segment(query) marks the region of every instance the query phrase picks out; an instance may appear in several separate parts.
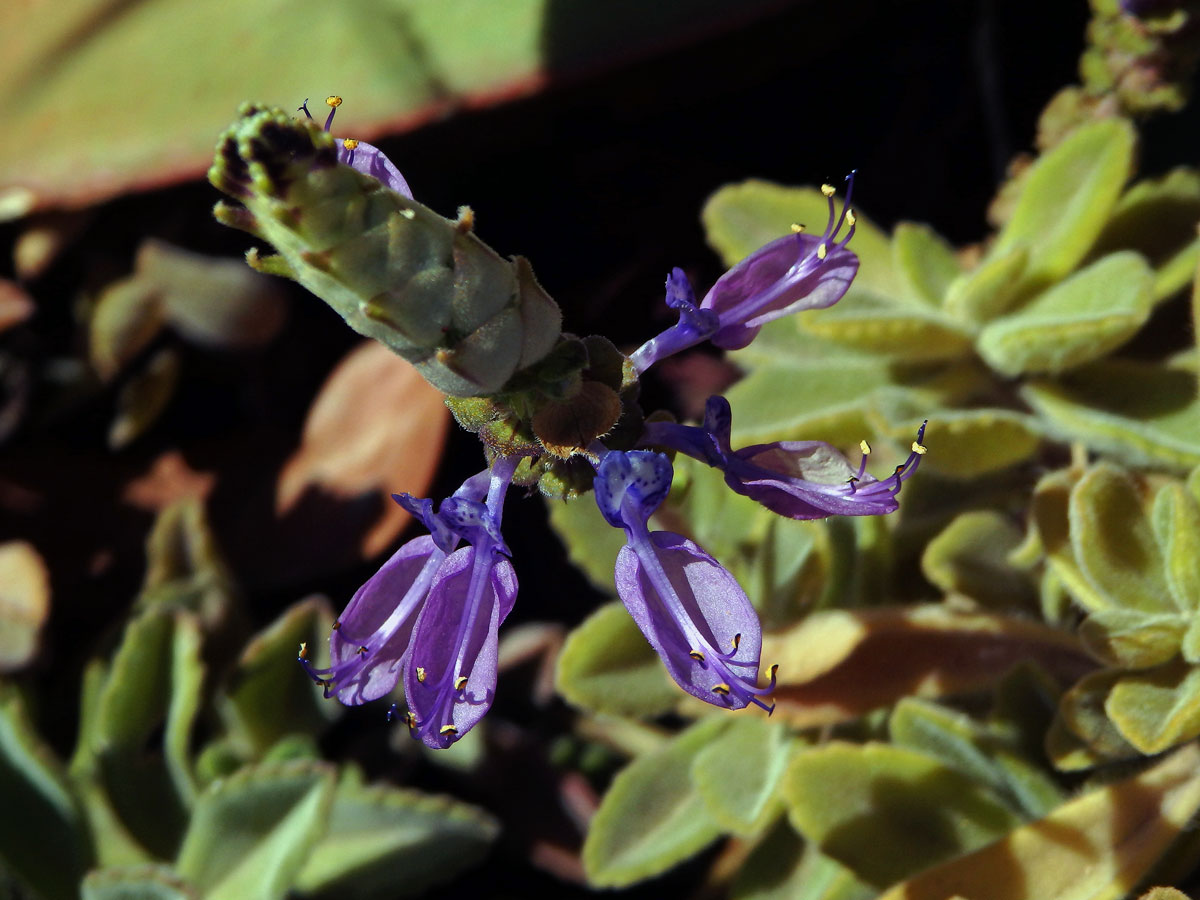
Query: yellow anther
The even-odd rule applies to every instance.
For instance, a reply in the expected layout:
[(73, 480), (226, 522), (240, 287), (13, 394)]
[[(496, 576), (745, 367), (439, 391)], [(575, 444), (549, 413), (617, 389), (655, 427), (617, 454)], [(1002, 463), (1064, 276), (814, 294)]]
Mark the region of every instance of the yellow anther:
[(325, 101), (328, 106), (332, 108), (336, 108), (340, 106), (342, 102), (342, 98), (337, 96), (328, 96)]
[(453, 725), (446, 725), (439, 729), (439, 734), (444, 735), (450, 735), (458, 733), (458, 729)]
[(400, 215), (405, 218), (409, 220), (415, 219), (416, 215), (415, 210), (411, 209), (404, 209), (400, 211)]
[(827, 183), (822, 184), (820, 189), (822, 194), (827, 198), (832, 197), (835, 193), (835, 188)]
[(458, 211), (458, 217), (455, 223), (455, 227), (458, 232), (464, 234), (472, 230), (475, 223), (475, 215), (472, 209), (468, 206), (461, 206)]
[(693, 659), (699, 662), (703, 662), (705, 658), (702, 652), (697, 650), (689, 650), (689, 656)]
[(724, 696), (728, 695), (730, 692), (730, 688), (728, 684), (720, 683), (713, 686), (711, 690), (715, 693)]
[(790, 227), (792, 232), (798, 234), (802, 233), (806, 230), (806, 226), (802, 224), (797, 223), (793, 223)]
[(410, 730), (415, 729), (417, 722), (415, 715), (411, 710), (405, 714), (404, 719)]
[(742, 637), (741, 633), (736, 633), (733, 637), (731, 642), (732, 646), (735, 651), (739, 648), (741, 639)]
[(848, 209), (845, 216), (847, 224), (853, 227), (856, 223), (856, 217), (855, 213), (853, 209)]
[(924, 455), (927, 451), (927, 447), (915, 441), (911, 444), (911, 451), (919, 455)]
[(818, 245), (816, 253), (818, 259), (823, 260), (827, 257), (827, 245), (823, 242)]
[(299, 649), (299, 658), (303, 659), (307, 658), (307, 642), (301, 642)]
[(778, 664), (773, 664), (770, 668), (770, 673), (769, 677), (773, 679), (776, 677), (779, 666)]
[(438, 348), (434, 355), (436, 360), (439, 364), (446, 365), (453, 359), (453, 353), (450, 349), (444, 348)]
[(468, 682), (467, 676), (459, 676), (455, 682), (455, 690), (463, 690), (466, 686)]
[(424, 667), (416, 667), (416, 676), (419, 683), (424, 683), (426, 679), (426, 671)]
[(865, 439), (860, 441), (860, 448), (861, 452), (865, 455), (869, 455), (872, 451), (870, 445)]
[(353, 150), (357, 148), (359, 144), (359, 140), (347, 138), (342, 141), (344, 148), (348, 150)]

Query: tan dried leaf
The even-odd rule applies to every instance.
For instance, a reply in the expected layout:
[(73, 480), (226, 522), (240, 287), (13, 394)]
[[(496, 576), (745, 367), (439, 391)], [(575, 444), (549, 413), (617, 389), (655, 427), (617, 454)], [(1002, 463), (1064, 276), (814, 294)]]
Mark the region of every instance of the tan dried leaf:
[(10, 541), (0, 545), (0, 673), (16, 671), (28, 663), (36, 653), (40, 631), (48, 616), (50, 605), (50, 591), (49, 576), (43, 560), (32, 545), (23, 541)]

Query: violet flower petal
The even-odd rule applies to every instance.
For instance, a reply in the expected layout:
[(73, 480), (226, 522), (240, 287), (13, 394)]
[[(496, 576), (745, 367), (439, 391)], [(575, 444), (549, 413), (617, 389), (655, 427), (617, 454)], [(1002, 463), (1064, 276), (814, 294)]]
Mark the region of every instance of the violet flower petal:
[(336, 141), (339, 162), (349, 166), (360, 172), (381, 182), (387, 187), (409, 199), (414, 199), (411, 190), (406, 180), (389, 158), (377, 147), (364, 141), (356, 141), (352, 139), (343, 139)]
[(517, 580), (511, 564), (488, 550), (469, 545), (444, 559), (414, 630), (410, 653), (404, 664), (404, 686), (414, 735), (433, 748), (446, 748), (481, 720), (493, 701), (497, 678), (498, 628), (513, 606), (517, 591)]

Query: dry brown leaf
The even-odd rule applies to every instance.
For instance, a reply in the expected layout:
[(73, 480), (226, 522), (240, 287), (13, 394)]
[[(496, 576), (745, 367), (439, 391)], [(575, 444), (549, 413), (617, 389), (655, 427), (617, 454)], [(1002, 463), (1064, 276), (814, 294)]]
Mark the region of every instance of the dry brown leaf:
[(33, 314), (35, 307), (31, 298), (20, 286), (10, 280), (0, 279), (0, 333), (26, 320)]
[(177, 450), (171, 450), (158, 457), (147, 471), (128, 482), (122, 492), (122, 500), (137, 508), (153, 512), (160, 511), (178, 500), (186, 498), (207, 498), (215, 483), (216, 475), (211, 472), (198, 472), (189, 467), (182, 453)]
[(50, 604), (50, 588), (48, 572), (40, 556), (32, 545), (23, 541), (11, 541), (0, 545), (0, 672), (12, 672), (25, 666), (36, 653), (40, 631), (48, 616)]
[(907, 696), (938, 697), (985, 689), (1018, 662), (1030, 659), (1063, 679), (1075, 680), (1096, 666), (1071, 635), (1032, 621), (988, 613), (955, 611), (939, 604), (913, 607), (820, 612), (784, 633), (763, 636), (762, 660), (767, 664), (779, 664), (776, 714), (795, 726), (810, 727), (848, 720)]
[(326, 380), (307, 417), (300, 447), (283, 467), (276, 485), (276, 513), (282, 517), (297, 508), (306, 492), (319, 491), (342, 501), (374, 493), (381, 496), (383, 513), (362, 538), (360, 549), (366, 559), (387, 549), (403, 528), (409, 515), (390, 499), (393, 492), (426, 493), (441, 455), (449, 418), (442, 394), (427, 383), (411, 365), (374, 341), (367, 341), (347, 355)]

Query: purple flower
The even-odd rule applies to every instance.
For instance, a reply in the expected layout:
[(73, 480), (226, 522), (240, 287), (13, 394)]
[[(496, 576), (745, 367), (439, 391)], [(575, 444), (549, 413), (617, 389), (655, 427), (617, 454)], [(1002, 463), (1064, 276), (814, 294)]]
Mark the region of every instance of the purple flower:
[[(725, 349), (739, 349), (750, 343), (765, 323), (798, 311), (832, 306), (845, 294), (860, 265), (857, 256), (845, 247), (854, 233), (855, 217), (849, 206), (854, 175), (848, 176), (847, 198), (839, 217), (836, 212), (833, 187), (825, 185), (821, 188), (829, 203), (829, 220), (820, 238), (803, 232), (802, 226), (794, 226), (796, 232), (763, 246), (722, 275), (697, 308), (690, 283), (681, 269), (673, 269), (666, 282), (666, 304), (681, 313), (678, 323), (640, 346), (630, 357), (637, 372), (644, 372), (655, 362), (705, 340)], [(850, 226), (840, 241), (837, 236), (846, 222)]]
[[(474, 726), (490, 706), (496, 685), (497, 629), (516, 601), (517, 583), (500, 530), (502, 505), (518, 459), (499, 456), (490, 469), (470, 478), (434, 512), (431, 500), (396, 494), (395, 499), (425, 524), (432, 534), (409, 541), (355, 594), (330, 635), (331, 667), (316, 670), (307, 660), (302, 646), (300, 660), (311, 677), (345, 704), (360, 704), (386, 695), (403, 676), (408, 712), (405, 717), (414, 736), (435, 748), (447, 747)], [(464, 540), (469, 546), (455, 549)]]
[(722, 470), (729, 488), (753, 499), (780, 515), (795, 519), (810, 519), (836, 515), (875, 515), (891, 513), (898, 508), (897, 496), (903, 482), (915, 472), (926, 449), (921, 443), (926, 425), (921, 425), (908, 459), (887, 478), (880, 480), (864, 471), (870, 447), (863, 441), (863, 458), (857, 469), (833, 446), (820, 441), (788, 441), (754, 445), (735, 451), (730, 447), (731, 409), (724, 397), (714, 396), (707, 401), (705, 420), (701, 428), (660, 422), (647, 424), (642, 443), (672, 448)]
[(644, 451), (607, 452), (600, 461), (594, 485), (597, 504), (608, 523), (625, 530), (628, 542), (619, 555), (614, 575), (619, 596), (641, 631), (662, 659), (670, 675), (683, 690), (707, 702), (737, 710), (752, 703), (771, 711), (759, 697), (774, 690), (774, 668), (768, 686), (758, 687), (761, 629), (756, 613), (735, 579), (707, 552), (679, 534), (648, 531), (647, 520), (669, 492), (673, 472), (665, 455)]
[[(339, 162), (379, 181), (392, 190), (412, 200), (413, 196), (404, 177), (386, 155), (371, 143), (350, 138), (336, 140), (336, 145)], [(326, 98), (326, 103), (331, 109), (323, 128), (326, 132), (330, 130), (335, 113), (342, 101), (340, 97), (331, 96)], [(306, 101), (299, 109), (312, 120)]]

